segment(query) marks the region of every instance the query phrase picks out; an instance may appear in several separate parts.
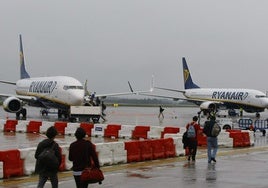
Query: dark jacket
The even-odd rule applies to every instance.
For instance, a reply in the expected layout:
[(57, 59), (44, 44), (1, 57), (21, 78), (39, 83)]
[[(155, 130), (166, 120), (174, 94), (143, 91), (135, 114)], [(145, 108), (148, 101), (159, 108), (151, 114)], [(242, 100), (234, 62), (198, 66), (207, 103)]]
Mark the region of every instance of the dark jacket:
[(216, 121), (214, 120), (209, 120), (211, 121), (206, 121), (204, 125), (203, 133), (208, 137), (212, 137), (211, 133), (212, 131), (212, 129)]
[(92, 143), (83, 139), (80, 139), (72, 143), (71, 144), (69, 150), (69, 160), (73, 162), (73, 165), (72, 170), (75, 171), (82, 171), (84, 168), (92, 166), (91, 165), (91, 158), (94, 163), (94, 165), (98, 168), (100, 168), (99, 161), (94, 147)]
[(35, 170), (35, 172), (41, 175), (47, 175), (57, 173), (59, 167), (61, 163), (61, 155), (59, 146), (54, 140), (50, 139), (46, 139), (42, 141), (38, 144), (35, 154), (35, 158), (38, 159), (38, 157), (42, 152), (45, 148), (49, 148), (53, 147), (54, 153), (55, 151), (55, 155), (57, 158), (59, 163), (58, 163), (59, 165), (53, 169), (49, 169), (48, 167), (44, 165), (39, 163), (37, 159), (36, 161)]
[(189, 139), (187, 135), (187, 131), (185, 131), (183, 135), (182, 141), (183, 145), (183, 147), (185, 150), (188, 146), (189, 148), (189, 143), (190, 143)]

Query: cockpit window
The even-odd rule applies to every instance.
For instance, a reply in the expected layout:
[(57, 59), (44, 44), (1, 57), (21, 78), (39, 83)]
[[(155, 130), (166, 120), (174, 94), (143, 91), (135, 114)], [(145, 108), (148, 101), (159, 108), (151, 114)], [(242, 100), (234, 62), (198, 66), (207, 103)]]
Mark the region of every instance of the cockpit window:
[(267, 98), (267, 96), (265, 95), (257, 95), (254, 97), (259, 98)]
[(83, 90), (83, 86), (69, 86), (65, 85), (63, 88), (64, 90), (75, 89)]

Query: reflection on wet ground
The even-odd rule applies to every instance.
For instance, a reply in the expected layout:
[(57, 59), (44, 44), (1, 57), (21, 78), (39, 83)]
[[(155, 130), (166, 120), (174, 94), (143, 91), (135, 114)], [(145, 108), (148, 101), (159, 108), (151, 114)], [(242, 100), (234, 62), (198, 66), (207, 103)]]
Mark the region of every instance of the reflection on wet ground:
[[(101, 186), (104, 188), (135, 188), (139, 187), (154, 188), (160, 188), (167, 187), (172, 188), (179, 187), (190, 188), (194, 187), (203, 188), (211, 187), (226, 188), (245, 188), (258, 187), (262, 188), (267, 187), (268, 183), (267, 175), (268, 169), (268, 158), (267, 137), (262, 135), (259, 131), (255, 133), (255, 146), (246, 148), (242, 154), (236, 155), (227, 151), (239, 152), (241, 149), (225, 148), (219, 148), (219, 153), (216, 164), (207, 164), (206, 153), (205, 148), (198, 148), (197, 159), (195, 163), (190, 163), (183, 157), (165, 160), (149, 161), (124, 165), (119, 169), (120, 164), (112, 167), (103, 167), (105, 174), (105, 180)], [(107, 110), (107, 123), (139, 124), (157, 126), (173, 126), (184, 127), (185, 125), (199, 109), (197, 108), (174, 108), (165, 110), (165, 119), (160, 123), (157, 117), (158, 113), (158, 108), (112, 108), (110, 114)], [(0, 132), (0, 150), (12, 148), (18, 148), (35, 147), (45, 136), (42, 134), (26, 133), (6, 133)], [(73, 178), (70, 172), (60, 174), (60, 187), (71, 188), (75, 186)], [(9, 188), (36, 187), (36, 177), (28, 177), (33, 179), (26, 179), (23, 183), (10, 185), (6, 184), (2, 186)], [(55, 140), (61, 145), (69, 144), (75, 140), (74, 136), (69, 136), (59, 135)], [(90, 137), (89, 139), (94, 143), (111, 142), (121, 140), (119, 139), (114, 139), (98, 137)], [(99, 187), (99, 185), (92, 185), (89, 187)], [(50, 187), (49, 182), (46, 186), (46, 188)], [(105, 170), (109, 168), (115, 168), (112, 170)]]

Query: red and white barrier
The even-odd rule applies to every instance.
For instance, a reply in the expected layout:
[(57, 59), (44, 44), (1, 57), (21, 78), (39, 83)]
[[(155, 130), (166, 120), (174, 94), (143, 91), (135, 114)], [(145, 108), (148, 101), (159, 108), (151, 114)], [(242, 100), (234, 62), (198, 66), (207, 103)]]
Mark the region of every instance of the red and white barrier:
[[(94, 139), (104, 139), (101, 137), (124, 138), (135, 138), (135, 140), (131, 140), (116, 142), (103, 143), (99, 142), (95, 144), (101, 166), (122, 163), (136, 162), (156, 159), (174, 157), (185, 153), (184, 152), (182, 141), (182, 135), (186, 128), (170, 127), (161, 127), (145, 126), (141, 125), (137, 126), (129, 125), (107, 124), (72, 123), (60, 122), (49, 122), (6, 120), (8, 121), (0, 121), (0, 122), (0, 130), (9, 131), (45, 133), (50, 126), (55, 126), (60, 133), (60, 134), (71, 135), (73, 136), (78, 126), (79, 127), (83, 127), (89, 136), (93, 136)], [(32, 147), (33, 148), (24, 148), (24, 149), (0, 151), (0, 178), (8, 178), (14, 176), (30, 175), (34, 172), (35, 162), (34, 156), (36, 148)], [(229, 147), (242, 147), (249, 146), (254, 144), (254, 136), (252, 131), (229, 130), (225, 132), (224, 129), (218, 137), (218, 144)], [(68, 160), (69, 145), (61, 145), (62, 161), (60, 170), (70, 170), (72, 166), (72, 162)], [(205, 145), (206, 137), (201, 134), (197, 137), (202, 140), (201, 144)]]

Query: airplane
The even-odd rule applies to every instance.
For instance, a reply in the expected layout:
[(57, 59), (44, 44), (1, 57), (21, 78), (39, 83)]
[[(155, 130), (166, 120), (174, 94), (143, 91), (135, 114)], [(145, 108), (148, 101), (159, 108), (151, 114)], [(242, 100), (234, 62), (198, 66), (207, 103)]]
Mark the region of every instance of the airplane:
[[(16, 87), (15, 91), (17, 95), (9, 94), (1, 94), (0, 92), (0, 97), (4, 97), (3, 106), (4, 110), (10, 113), (16, 113), (16, 118), (19, 119), (21, 114), (23, 119), (26, 119), (27, 111), (24, 107), (27, 103), (28, 106), (39, 107), (46, 109), (55, 108), (53, 109), (58, 109), (58, 118), (64, 117), (68, 118), (70, 106), (77, 106), (86, 105), (87, 101), (86, 98), (88, 97), (85, 90), (88, 88), (84, 88), (80, 81), (72, 77), (66, 76), (60, 76), (38, 77), (31, 77), (26, 70), (23, 49), (22, 41), (22, 37), (23, 36), (19, 35), (20, 47), (20, 79), (16, 82), (4, 81), (6, 80), (0, 80), (0, 83), (15, 85)], [(125, 92), (123, 93), (115, 93), (96, 95), (94, 96), (97, 97), (104, 98), (108, 96), (112, 96), (132, 94), (136, 92)]]
[(186, 98), (163, 96), (165, 95), (152, 95), (148, 94), (148, 96), (162, 97), (167, 98), (171, 98), (175, 100), (186, 100), (200, 106), (201, 111), (208, 112), (212, 111), (216, 111), (220, 108), (235, 109), (241, 109), (241, 108), (245, 111), (249, 113), (256, 113), (256, 116), (259, 117), (259, 112), (263, 112), (268, 106), (268, 98), (265, 93), (257, 90), (252, 89), (234, 88), (201, 88), (196, 84), (193, 81), (185, 59), (183, 56), (182, 60), (183, 68), (184, 86), (184, 90), (171, 89), (167, 88), (159, 87), (154, 88), (158, 89), (182, 93)]

